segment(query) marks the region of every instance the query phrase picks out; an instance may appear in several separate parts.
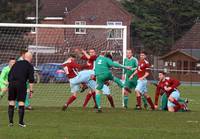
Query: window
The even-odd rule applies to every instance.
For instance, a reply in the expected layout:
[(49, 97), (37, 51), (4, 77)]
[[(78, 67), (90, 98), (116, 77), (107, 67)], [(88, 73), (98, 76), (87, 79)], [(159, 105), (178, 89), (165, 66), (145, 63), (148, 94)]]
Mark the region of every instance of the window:
[(196, 63), (194, 62), (190, 62), (190, 69), (192, 70), (196, 70)]
[[(113, 29), (109, 32), (108, 37), (108, 39), (122, 39), (122, 29)], [(110, 25), (115, 26), (122, 26), (122, 22), (117, 22), (109, 21), (108, 20), (107, 25), (109, 25), (112, 26)]]
[(174, 62), (172, 63), (173, 67), (176, 67), (176, 62)]
[(31, 28), (31, 33), (34, 34), (36, 34), (36, 28), (34, 27)]
[(177, 70), (182, 70), (182, 61), (178, 60), (177, 63)]
[(184, 65), (184, 70), (188, 70), (188, 61), (184, 61), (183, 67)]
[(168, 66), (168, 62), (166, 61), (164, 65), (167, 66)]
[[(76, 28), (75, 30), (75, 34), (86, 34), (86, 29), (82, 28)], [(75, 25), (86, 25), (86, 21), (75, 21)]]

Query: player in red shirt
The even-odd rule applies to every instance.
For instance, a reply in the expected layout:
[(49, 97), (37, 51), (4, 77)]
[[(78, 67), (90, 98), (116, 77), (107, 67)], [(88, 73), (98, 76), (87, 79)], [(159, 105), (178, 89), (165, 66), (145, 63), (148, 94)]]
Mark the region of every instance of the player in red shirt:
[[(85, 50), (81, 49), (83, 50), (76, 49), (75, 51), (81, 58), (81, 59), (86, 61), (86, 64), (82, 66), (84, 67), (83, 68), (86, 70), (94, 70), (94, 63), (98, 56), (96, 55), (96, 51), (93, 49), (89, 49), (89, 53), (88, 54)], [(86, 106), (89, 101), (92, 95), (94, 101), (96, 100), (95, 95), (95, 91), (91, 92), (89, 92), (85, 99), (83, 106), (83, 107), (87, 107)], [(115, 107), (112, 95), (110, 94), (106, 94), (107, 98), (110, 103), (112, 107)], [(87, 86), (84, 84), (82, 84), (82, 88), (83, 90), (87, 89)], [(97, 107), (96, 105), (95, 107)]]
[(67, 101), (63, 107), (62, 109), (64, 110), (68, 108), (67, 107), (77, 98), (77, 93), (79, 90), (79, 85), (72, 85), (71, 82), (78, 74), (78, 72), (81, 68), (81, 66), (80, 65), (76, 63), (75, 59), (75, 55), (71, 54), (67, 60), (67, 61), (64, 62), (63, 65), (66, 75), (67, 74), (70, 84), (71, 91), (72, 95), (71, 96)]
[(144, 95), (150, 105), (152, 110), (155, 110), (154, 105), (151, 98), (147, 93), (147, 79), (146, 79), (149, 75), (150, 65), (148, 61), (146, 59), (146, 52), (141, 52), (140, 54), (140, 58), (137, 69), (130, 77), (131, 80), (137, 73), (138, 78), (137, 83), (137, 85), (135, 89), (136, 93), (136, 98), (137, 102), (136, 109), (140, 110), (142, 109), (141, 104), (141, 95)]
[(158, 77), (159, 75), (159, 81), (156, 89), (155, 98), (155, 108), (159, 107), (158, 106), (158, 102), (159, 96), (162, 92), (166, 93), (168, 100), (167, 104), (168, 110), (168, 111), (172, 112), (176, 112), (182, 109), (183, 110), (188, 110), (187, 106), (188, 105), (179, 103), (180, 95), (179, 91), (177, 90), (179, 89), (177, 89), (180, 84), (180, 81), (179, 81), (175, 79), (170, 77), (166, 77), (166, 74), (164, 72), (160, 71)]
[(94, 49), (90, 49), (89, 51), (89, 55), (85, 50), (81, 50), (81, 51), (83, 55), (81, 57), (82, 60), (86, 60), (87, 62), (85, 66), (84, 67), (84, 68), (89, 70), (93, 70), (94, 66), (94, 62), (97, 58), (97, 57), (96, 53)]

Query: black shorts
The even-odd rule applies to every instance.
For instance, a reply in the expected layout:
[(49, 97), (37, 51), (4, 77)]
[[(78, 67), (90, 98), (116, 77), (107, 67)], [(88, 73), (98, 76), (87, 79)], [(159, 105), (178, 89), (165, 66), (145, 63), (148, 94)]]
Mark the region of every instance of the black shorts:
[(17, 100), (15, 101), (20, 101), (25, 102), (26, 97), (27, 93), (27, 90), (26, 83), (15, 82), (11, 82), (10, 84), (9, 82), (8, 91), (8, 99), (9, 101), (13, 101)]

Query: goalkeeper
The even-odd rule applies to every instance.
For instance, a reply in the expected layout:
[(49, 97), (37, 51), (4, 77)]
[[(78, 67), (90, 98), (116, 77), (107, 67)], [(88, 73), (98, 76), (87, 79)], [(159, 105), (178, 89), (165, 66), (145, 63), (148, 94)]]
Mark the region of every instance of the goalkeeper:
[[(129, 79), (129, 78), (132, 74), (137, 68), (138, 66), (138, 62), (137, 58), (133, 57), (133, 53), (131, 49), (128, 49), (126, 53), (127, 53), (127, 58), (124, 59), (124, 66), (128, 66), (132, 68), (131, 70), (126, 70), (125, 68), (124, 73), (122, 79), (123, 80), (125, 80), (125, 89), (123, 90), (124, 96), (124, 107), (127, 108), (128, 108), (128, 94), (131, 93), (131, 89), (135, 89), (136, 87), (138, 78), (136, 74), (132, 79)], [(142, 99), (144, 104), (144, 108), (146, 109), (148, 105), (147, 102), (146, 98), (142, 95)]]
[(8, 66), (4, 67), (1, 73), (0, 78), (0, 98), (1, 100), (7, 91), (8, 93), (8, 75), (10, 71), (10, 70), (12, 67), (16, 62), (15, 58), (11, 58), (10, 57)]
[(112, 61), (112, 57), (111, 54), (107, 53), (104, 57), (103, 53), (96, 59), (95, 64), (95, 74), (97, 83), (96, 92), (96, 102), (98, 107), (98, 111), (96, 112), (101, 112), (101, 91), (103, 87), (105, 82), (111, 80), (112, 80), (117, 83), (117, 85), (121, 88), (125, 87), (124, 86), (124, 85), (119, 78), (113, 76), (110, 70), (111, 67), (115, 67), (119, 68), (126, 69), (130, 70), (132, 68), (128, 67), (127, 67)]

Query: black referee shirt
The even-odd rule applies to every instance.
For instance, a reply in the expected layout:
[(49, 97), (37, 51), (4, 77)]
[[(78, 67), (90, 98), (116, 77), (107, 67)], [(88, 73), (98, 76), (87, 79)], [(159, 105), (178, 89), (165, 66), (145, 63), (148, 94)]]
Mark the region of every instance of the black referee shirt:
[(27, 61), (25, 60), (20, 60), (22, 61), (17, 61), (13, 66), (10, 71), (8, 77), (8, 82), (14, 82), (18, 81), (16, 82), (26, 83), (28, 79), (29, 83), (33, 83), (34, 81), (34, 69), (32, 65)]

